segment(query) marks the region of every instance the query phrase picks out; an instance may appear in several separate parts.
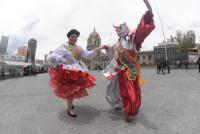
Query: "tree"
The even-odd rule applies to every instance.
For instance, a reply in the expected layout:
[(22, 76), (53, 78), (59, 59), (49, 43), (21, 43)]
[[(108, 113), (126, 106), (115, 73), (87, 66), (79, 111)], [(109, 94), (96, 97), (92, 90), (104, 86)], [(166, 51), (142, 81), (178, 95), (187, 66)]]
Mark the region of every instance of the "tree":
[(176, 36), (177, 40), (181, 47), (180, 50), (181, 48), (181, 52), (187, 54), (188, 50), (188, 48), (194, 48), (195, 46), (195, 42), (196, 38), (195, 33), (194, 31), (190, 30), (184, 33), (182, 31), (178, 30), (176, 33)]

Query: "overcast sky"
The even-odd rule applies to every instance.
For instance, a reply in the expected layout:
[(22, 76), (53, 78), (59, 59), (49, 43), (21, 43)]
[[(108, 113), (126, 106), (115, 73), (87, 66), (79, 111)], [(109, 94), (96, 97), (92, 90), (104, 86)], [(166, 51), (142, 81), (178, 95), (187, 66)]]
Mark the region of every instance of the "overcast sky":
[[(100, 35), (102, 40), (102, 44), (108, 44), (111, 37), (110, 44), (116, 39), (116, 35), (112, 25), (116, 25), (121, 23), (126, 22), (131, 30), (135, 29), (146, 9), (143, 0), (0, 0), (0, 35), (6, 35), (10, 36), (8, 52), (10, 53), (15, 53), (18, 46), (26, 45), (30, 38), (35, 38), (38, 42), (36, 58), (40, 59), (44, 59), (44, 54), (50, 52), (48, 51), (53, 50), (67, 40), (66, 35), (67, 31), (73, 28), (78, 29), (81, 33), (78, 44), (85, 47), (87, 43), (87, 39), (89, 35), (93, 30), (95, 28)], [(174, 35), (178, 29), (185, 31), (191, 29), (195, 31), (197, 38), (197, 42), (199, 42), (200, 32), (200, 14), (198, 12), (200, 1), (198, 0), (149, 0), (153, 9), (156, 28), (143, 44), (143, 50), (152, 50), (154, 46), (163, 40), (162, 30), (160, 24), (159, 18), (155, 8), (156, 3), (162, 19), (166, 37), (170, 37), (170, 35)]]

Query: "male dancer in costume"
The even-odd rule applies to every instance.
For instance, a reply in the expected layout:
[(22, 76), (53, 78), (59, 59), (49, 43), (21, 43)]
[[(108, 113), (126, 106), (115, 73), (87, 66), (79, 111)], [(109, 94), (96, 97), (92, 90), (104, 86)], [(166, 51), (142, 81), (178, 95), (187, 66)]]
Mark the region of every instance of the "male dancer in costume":
[(107, 54), (113, 57), (110, 63), (106, 68), (103, 73), (107, 78), (109, 80), (110, 80), (108, 85), (107, 86), (106, 98), (111, 105), (115, 107), (116, 110), (119, 110), (121, 101), (124, 109), (124, 113), (128, 122), (132, 120), (133, 116), (137, 113), (140, 107), (141, 103), (141, 91), (140, 86), (142, 82), (140, 76), (140, 69), (139, 64), (137, 60), (137, 53), (140, 49), (142, 43), (147, 36), (153, 31), (155, 27), (153, 19), (153, 15), (151, 6), (148, 0), (143, 0), (148, 9), (148, 11), (143, 15), (139, 24), (135, 31), (131, 32), (125, 23), (118, 26), (114, 26), (116, 30), (117, 34), (119, 38), (116, 44), (112, 46), (105, 45), (101, 46), (106, 50)]

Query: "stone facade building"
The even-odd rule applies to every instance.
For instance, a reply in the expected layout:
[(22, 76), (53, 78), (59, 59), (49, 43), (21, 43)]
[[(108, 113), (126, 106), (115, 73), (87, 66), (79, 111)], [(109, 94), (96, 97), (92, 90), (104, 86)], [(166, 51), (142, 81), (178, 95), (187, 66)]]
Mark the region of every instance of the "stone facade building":
[(137, 58), (138, 62), (139, 60), (140, 65), (154, 65), (154, 51), (141, 51), (143, 52), (139, 52)]
[(21, 46), (23, 47), (18, 47), (17, 55), (26, 57), (28, 52), (28, 47), (26, 46)]
[[(90, 70), (94, 70), (98, 68), (96, 67), (101, 67), (103, 69), (109, 64), (110, 60), (108, 56), (102, 52), (99, 52), (97, 58), (91, 60), (85, 59), (83, 59), (84, 62)], [(95, 28), (94, 30), (89, 36), (87, 42), (87, 47), (86, 47), (88, 51), (90, 51), (95, 49), (99, 47), (100, 45), (101, 47), (101, 40), (100, 35), (96, 32)]]
[(176, 61), (180, 61), (185, 62), (183, 61), (188, 61), (188, 56), (184, 54), (181, 52), (179, 43), (175, 40), (177, 39), (169, 39), (165, 42), (159, 43), (158, 46), (154, 46), (154, 59), (155, 61), (153, 62), (157, 63), (157, 61), (161, 60), (166, 59), (166, 52), (167, 54), (167, 58), (171, 64), (176, 64)]

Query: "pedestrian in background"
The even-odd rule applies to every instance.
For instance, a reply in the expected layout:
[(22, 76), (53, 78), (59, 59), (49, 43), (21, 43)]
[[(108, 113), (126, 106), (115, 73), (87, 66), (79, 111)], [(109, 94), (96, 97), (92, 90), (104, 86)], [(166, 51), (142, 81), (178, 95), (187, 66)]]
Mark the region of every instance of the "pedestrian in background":
[(200, 55), (196, 63), (198, 66), (199, 72), (200, 74)]

